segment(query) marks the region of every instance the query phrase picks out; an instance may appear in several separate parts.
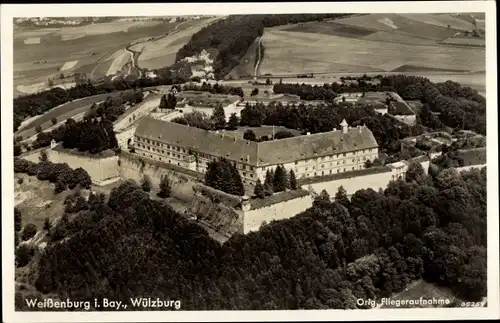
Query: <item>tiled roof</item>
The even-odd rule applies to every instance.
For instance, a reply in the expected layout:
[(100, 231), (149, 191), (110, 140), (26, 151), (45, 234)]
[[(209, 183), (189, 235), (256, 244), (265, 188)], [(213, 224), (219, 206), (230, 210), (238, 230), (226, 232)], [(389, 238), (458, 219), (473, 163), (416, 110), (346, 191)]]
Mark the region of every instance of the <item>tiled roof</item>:
[(283, 164), (292, 162), (303, 159), (320, 157), (363, 149), (369, 149), (379, 147), (372, 133), (368, 128), (364, 127), (350, 128), (346, 134), (343, 134), (341, 130), (313, 134), (263, 142), (259, 143), (258, 150), (259, 165), (264, 165)]
[[(370, 129), (364, 126), (349, 129), (345, 135), (340, 130), (268, 141), (258, 143), (241, 139), (175, 123), (158, 120), (145, 116), (139, 123), (135, 134), (138, 136), (198, 151), (204, 153), (229, 159), (234, 161), (243, 162), (256, 166), (262, 166), (284, 164), (304, 159), (320, 157), (363, 149), (369, 149), (379, 147)], [(246, 162), (247, 156), (249, 160)]]
[(135, 135), (164, 143), (195, 150), (199, 152), (225, 158), (236, 161), (242, 162), (246, 162), (247, 155), (249, 159), (248, 164), (256, 165), (257, 161), (257, 143), (228, 136), (223, 136), (206, 130), (151, 118), (147, 116), (141, 119), (136, 129)]

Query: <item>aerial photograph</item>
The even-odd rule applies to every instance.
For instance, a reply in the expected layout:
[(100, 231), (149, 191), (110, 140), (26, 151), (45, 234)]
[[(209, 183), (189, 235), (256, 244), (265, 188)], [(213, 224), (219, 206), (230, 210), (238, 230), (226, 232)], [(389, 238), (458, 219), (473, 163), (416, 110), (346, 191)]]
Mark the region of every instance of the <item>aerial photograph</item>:
[(487, 307), (486, 70), (485, 12), (452, 12), (448, 13), (337, 13), (76, 17), (15, 17), (13, 21), (13, 102), (14, 202), (15, 312), (128, 311), (197, 311), (350, 309), (368, 311), (378, 309)]

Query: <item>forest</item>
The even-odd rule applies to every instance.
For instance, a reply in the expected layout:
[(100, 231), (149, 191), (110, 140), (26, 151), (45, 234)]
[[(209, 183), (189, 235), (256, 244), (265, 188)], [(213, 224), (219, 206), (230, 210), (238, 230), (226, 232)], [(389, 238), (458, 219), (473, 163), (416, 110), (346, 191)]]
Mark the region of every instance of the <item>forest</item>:
[[(435, 130), (440, 130), (445, 126), (457, 129), (463, 129), (472, 130), (486, 136), (486, 100), (475, 90), (469, 87), (464, 87), (454, 81), (447, 81), (443, 83), (432, 83), (429, 79), (422, 77), (399, 75), (390, 75), (392, 76), (362, 77), (351, 83), (336, 83), (320, 85), (278, 83), (273, 86), (273, 92), (278, 93), (285, 93), (298, 95), (303, 100), (331, 100), (340, 93), (379, 91), (395, 91), (405, 100), (420, 100), (424, 105), (418, 116), (422, 125)], [(369, 83), (373, 78), (381, 81), (377, 84)]]
[(447, 169), (427, 175), (418, 163), (410, 167), (406, 180), (391, 182), (385, 191), (359, 190), (348, 200), (345, 190), (340, 189), (333, 198), (324, 191), (317, 195), (312, 207), (292, 218), (269, 223), (256, 232), (245, 235), (236, 235), (222, 245), (212, 240), (204, 230), (175, 212), (168, 204), (152, 199), (135, 183), (127, 182), (112, 191), (107, 201), (96, 199), (80, 208), (72, 208), (68, 221), (78, 223), (62, 243), (49, 243), (41, 257), (34, 277), (37, 293), (55, 293), (63, 297), (82, 300), (106, 297), (124, 301), (137, 295), (165, 299), (182, 299), (182, 310), (239, 309), (343, 309), (356, 308), (356, 299), (388, 296), (404, 289), (407, 283), (422, 278), (430, 282), (451, 288), (461, 299), (477, 300), (486, 295), (486, 168), (460, 173), (453, 169)]
[(212, 49), (216, 50), (217, 55), (214, 59), (214, 74), (217, 79), (221, 79), (229, 73), (240, 61), (256, 38), (263, 35), (264, 28), (295, 23), (311, 21), (320, 21), (324, 19), (332, 19), (344, 16), (347, 14), (288, 14), (284, 15), (232, 15), (218, 21), (205, 27), (193, 35), (190, 40), (176, 53), (176, 62), (180, 62), (184, 58), (197, 55), (203, 50), (208, 51)]

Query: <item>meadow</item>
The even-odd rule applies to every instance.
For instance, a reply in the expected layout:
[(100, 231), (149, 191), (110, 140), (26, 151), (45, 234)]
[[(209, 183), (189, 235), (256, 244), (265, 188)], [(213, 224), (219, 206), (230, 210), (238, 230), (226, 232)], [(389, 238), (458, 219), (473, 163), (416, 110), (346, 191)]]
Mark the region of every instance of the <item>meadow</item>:
[[(117, 51), (123, 48), (133, 41), (139, 38), (161, 36), (173, 28), (177, 24), (158, 21), (118, 22), (97, 24), (80, 27), (68, 27), (49, 30), (47, 28), (39, 30), (14, 30), (14, 86), (23, 85), (29, 85), (48, 81), (48, 78), (57, 78), (61, 73), (60, 69), (68, 62), (77, 62), (69, 69), (63, 72), (68, 73), (84, 73), (93, 78), (97, 79), (106, 75), (111, 65), (108, 58)], [(41, 43), (25, 44), (25, 39), (39, 37)]]

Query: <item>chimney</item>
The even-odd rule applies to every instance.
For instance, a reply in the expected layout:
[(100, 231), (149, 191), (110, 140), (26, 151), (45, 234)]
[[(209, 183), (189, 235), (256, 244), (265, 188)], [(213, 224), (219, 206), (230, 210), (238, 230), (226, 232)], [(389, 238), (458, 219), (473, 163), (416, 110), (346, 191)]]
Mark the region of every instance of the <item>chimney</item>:
[(362, 128), (363, 127), (359, 126), (358, 125), (359, 133), (362, 133)]
[(348, 132), (348, 124), (344, 118), (341, 124), (340, 124), (342, 128), (342, 133), (345, 134)]
[(312, 133), (308, 132), (307, 131), (306, 135), (310, 135)]

